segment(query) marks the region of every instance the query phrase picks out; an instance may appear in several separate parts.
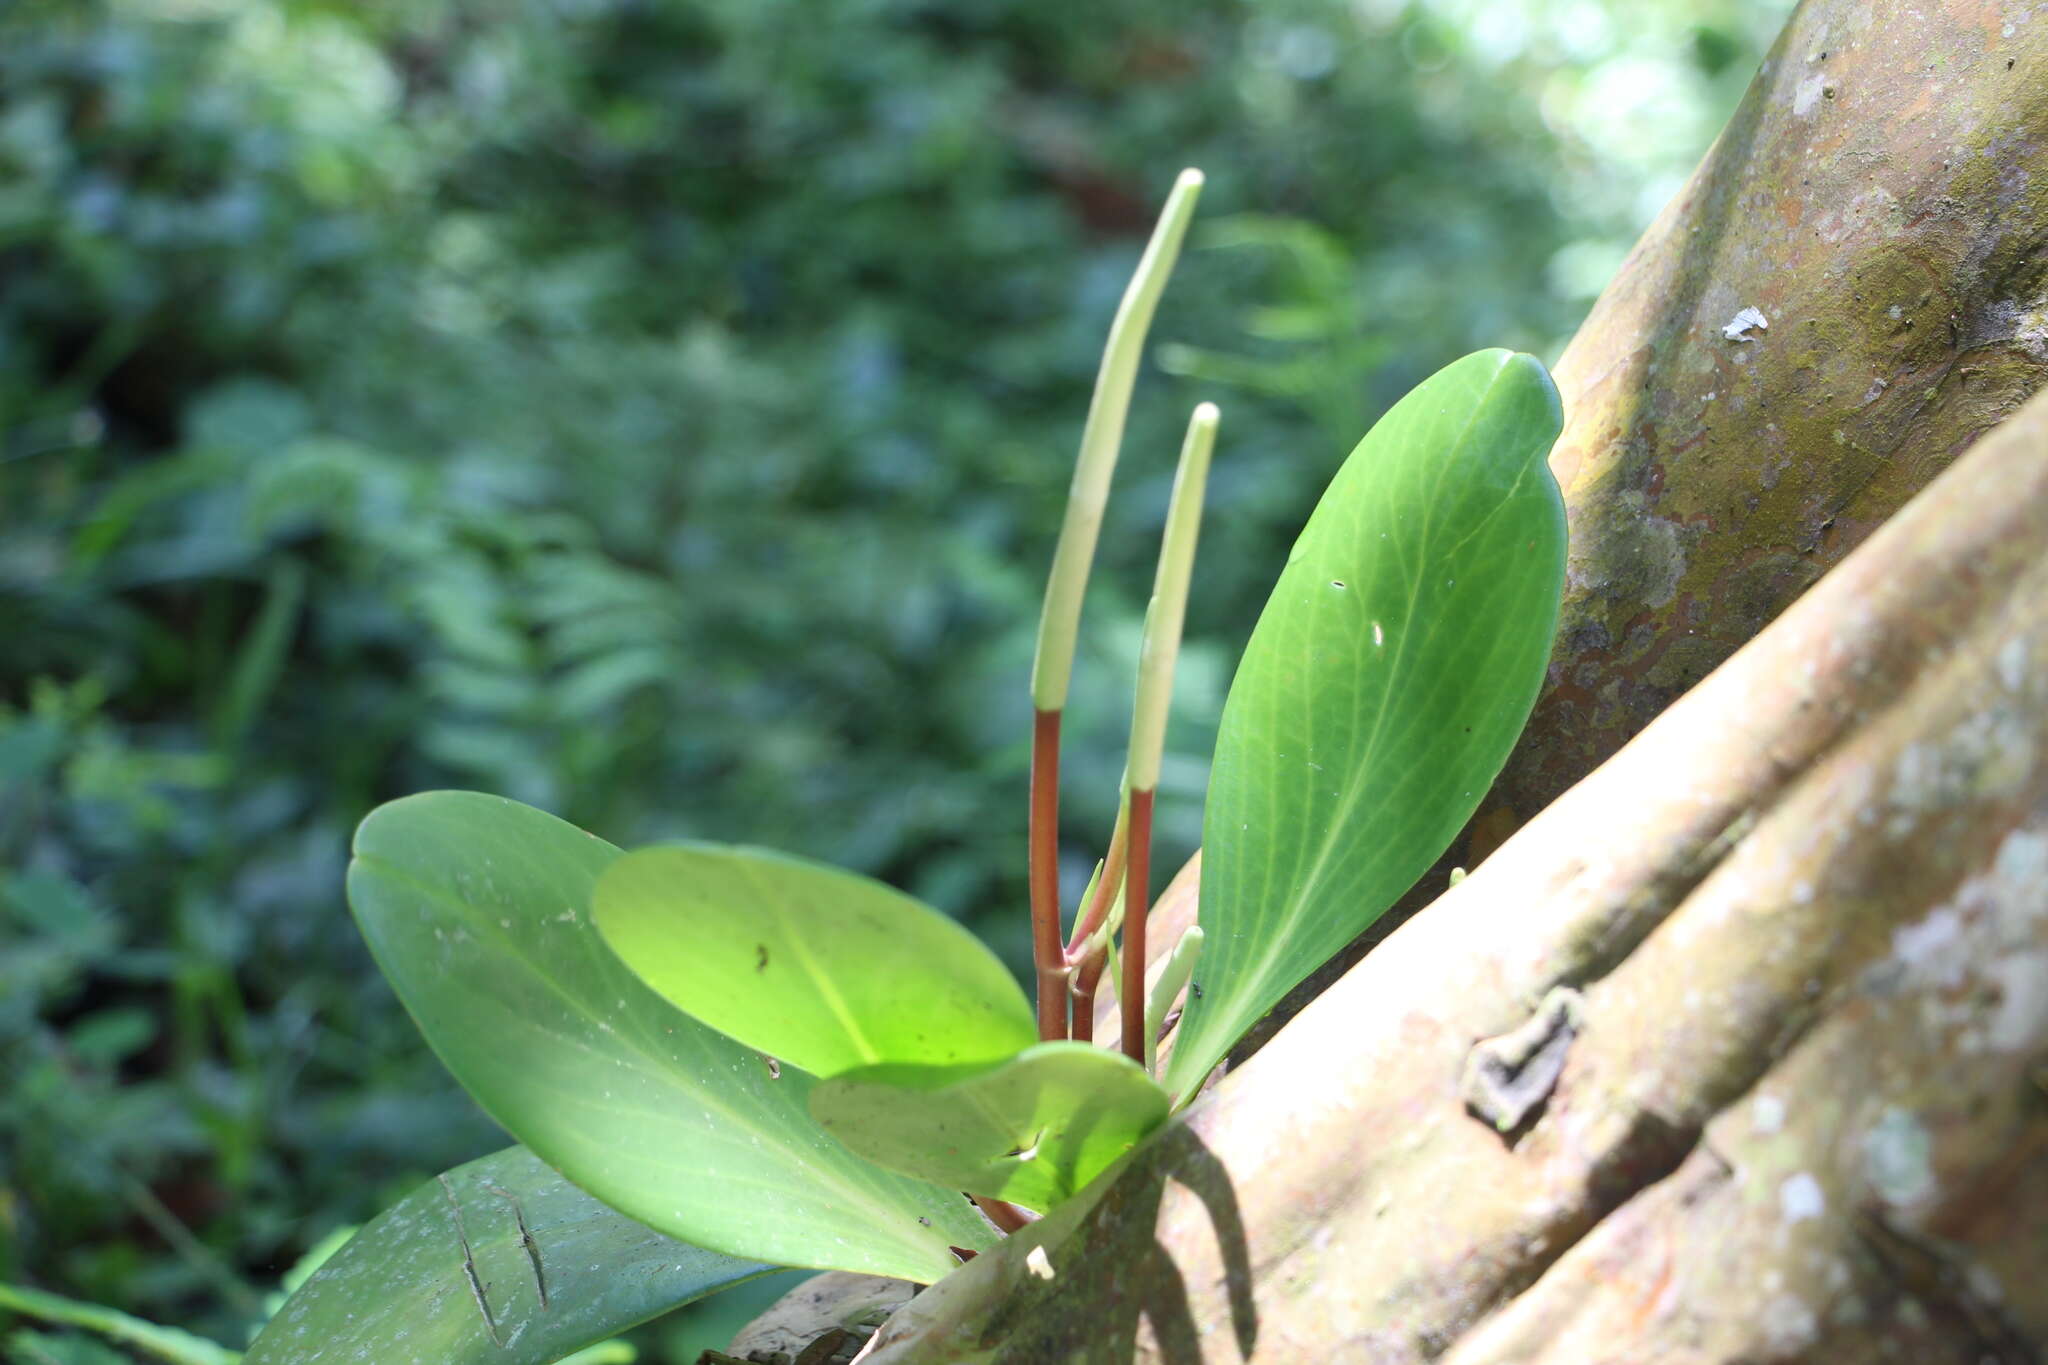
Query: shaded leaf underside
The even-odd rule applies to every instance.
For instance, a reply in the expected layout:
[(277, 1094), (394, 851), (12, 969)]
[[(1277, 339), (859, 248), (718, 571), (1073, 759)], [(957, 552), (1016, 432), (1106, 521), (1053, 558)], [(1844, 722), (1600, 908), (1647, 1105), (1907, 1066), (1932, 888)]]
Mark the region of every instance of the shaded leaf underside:
[(362, 1229), (305, 1282), (264, 1329), (244, 1358), (244, 1365), (337, 1365), (341, 1362), (377, 1362), (381, 1365), (543, 1365), (675, 1307), (773, 1269), (770, 1265), (720, 1255), (662, 1236), (584, 1193), (524, 1149), (515, 1147), (462, 1166), (422, 1185)]

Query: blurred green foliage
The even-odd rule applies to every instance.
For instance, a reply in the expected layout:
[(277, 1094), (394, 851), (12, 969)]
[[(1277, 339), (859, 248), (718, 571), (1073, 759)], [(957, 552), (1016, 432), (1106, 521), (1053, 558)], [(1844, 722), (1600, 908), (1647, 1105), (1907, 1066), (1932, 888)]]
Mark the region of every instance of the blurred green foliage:
[[(274, 1278), (324, 1232), (496, 1139), (433, 1064), (368, 962), (340, 901), (348, 830), (378, 800), (437, 785), (473, 786), (544, 806), (626, 845), (678, 834), (766, 843), (881, 875), (963, 916), (1021, 959), (1026, 676), (1038, 594), (1105, 325), (1165, 185), (1184, 163), (1208, 172), (1203, 219), (1159, 317), (1157, 366), (1141, 384), (1069, 715), (1068, 862), (1082, 877), (1112, 813), (1150, 555), (1186, 409), (1214, 397), (1226, 412), (1161, 801), (1162, 864), (1191, 850), (1221, 693), (1264, 591), (1325, 478), (1383, 405), (1454, 354), (1488, 344), (1552, 353), (1746, 84), (1785, 0), (1109, 0), (1083, 8), (985, 0), (11, 0), (0, 17), (0, 1274), (240, 1340)], [(110, 1358), (100, 1348), (23, 1330), (5, 1347), (21, 1360)]]

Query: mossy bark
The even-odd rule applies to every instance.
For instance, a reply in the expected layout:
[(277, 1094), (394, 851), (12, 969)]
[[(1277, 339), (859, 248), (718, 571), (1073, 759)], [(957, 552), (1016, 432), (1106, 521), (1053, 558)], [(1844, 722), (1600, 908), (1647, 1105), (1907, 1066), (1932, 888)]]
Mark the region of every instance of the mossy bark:
[[(1975, 440), (2048, 382), (2048, 19), (2028, 0), (1804, 0), (1704, 162), (1640, 241), (1555, 368), (1567, 422), (1551, 462), (1566, 495), (1572, 546), (1558, 645), (1528, 730), (1465, 837), (1399, 906), (1253, 1030), (1251, 1052), (1407, 917), (1442, 893), (1452, 866), (1473, 866), (1522, 823), (1595, 768), (1784, 609)], [(1725, 330), (1751, 307), (1768, 322), (1735, 341)]]
[[(2048, 897), (2048, 394), (1987, 439), (1756, 640), (1364, 961), (1101, 1187), (914, 1300), (883, 1332), (878, 1362), (1101, 1360), (1458, 1362), (2037, 1361), (2048, 1346)], [(1531, 1107), (1506, 1110), (1488, 1069), (1505, 1064)]]
[[(1389, 936), (1205, 1098), (1091, 1192), (915, 1300), (883, 1328), (872, 1361), (1231, 1360), (1421, 1362), (2035, 1361), (2048, 1356), (2048, 672), (2048, 395), (2021, 407), (2048, 376), (2048, 11), (2019, 0), (1807, 0), (1694, 180), (1645, 238), (1558, 368), (1568, 427), (1552, 463), (1566, 487), (1575, 535), (1564, 633), (1533, 727), (1498, 786), (1482, 839), (1526, 823), (1465, 880)], [(1731, 336), (1723, 328), (1751, 307), (1769, 323)]]
[[(1602, 296), (1555, 371), (1569, 420), (1551, 462), (1571, 506), (1573, 549), (1560, 641), (1545, 696), (1495, 792), (1495, 806), (1526, 819), (1588, 773), (1755, 634), (1974, 441), (2048, 381), (2048, 15), (2027, 0), (1810, 0), (1797, 11), (1729, 126)], [(1723, 331), (1747, 307), (1769, 321), (1737, 341)]]

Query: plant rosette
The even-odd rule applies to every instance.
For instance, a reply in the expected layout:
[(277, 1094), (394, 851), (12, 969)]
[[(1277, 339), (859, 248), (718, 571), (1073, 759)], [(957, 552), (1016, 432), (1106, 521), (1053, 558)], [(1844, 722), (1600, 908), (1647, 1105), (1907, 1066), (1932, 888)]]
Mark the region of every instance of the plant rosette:
[[(928, 1282), (1084, 1189), (1191, 1100), (1241, 1035), (1303, 978), (1383, 913), (1451, 843), (1505, 760), (1534, 703), (1556, 627), (1565, 558), (1565, 514), (1545, 460), (1562, 424), (1557, 391), (1534, 358), (1495, 349), (1456, 360), (1393, 405), (1342, 464), (1296, 542), (1243, 655), (1223, 711), (1206, 804), (1198, 926), (1173, 946), (1148, 943), (1151, 823), (1172, 681), (1219, 411), (1196, 406), (1181, 454), (1145, 627), (1119, 816), (1063, 939), (1057, 875), (1060, 730), (1085, 590), (1146, 334), (1192, 216), (1202, 177), (1182, 173), (1111, 326), (1048, 585), (1031, 683), (1034, 717), (1028, 839), (1035, 1003), (984, 945), (945, 914), (873, 879), (766, 850), (686, 842), (624, 852), (545, 813), (486, 794), (431, 792), (380, 807), (359, 828), (348, 880), (350, 902), (375, 958), (447, 1069), (521, 1146), (447, 1174), (372, 1223), (293, 1293), (246, 1361), (553, 1362), (644, 1319), (778, 1265), (856, 1271)], [(1123, 1020), (1116, 1051), (1092, 1043), (1095, 994), (1106, 981)], [(1169, 1027), (1175, 1044), (1162, 1071), (1156, 1045)], [(1147, 991), (1146, 965), (1169, 959)]]

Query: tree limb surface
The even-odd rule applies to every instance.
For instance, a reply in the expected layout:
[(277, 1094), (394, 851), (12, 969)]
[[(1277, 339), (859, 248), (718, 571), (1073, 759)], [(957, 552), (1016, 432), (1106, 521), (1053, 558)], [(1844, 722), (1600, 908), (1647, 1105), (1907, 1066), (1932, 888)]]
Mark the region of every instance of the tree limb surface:
[[(1567, 422), (1550, 464), (1565, 491), (1572, 543), (1557, 649), (1528, 730), (1461, 844), (1390, 914), (1253, 1031), (1252, 1051), (1390, 930), (1442, 891), (1452, 865), (1474, 865), (1515, 828), (1601, 764), (1671, 702), (1728, 658), (1973, 442), (2048, 382), (2048, 29), (2032, 0), (1804, 0), (1702, 166), (1640, 241), (1555, 368)], [(1748, 308), (1764, 316), (1759, 326), (1727, 330)]]
[[(1558, 653), (1528, 734), (1496, 788), (1496, 800), (1526, 818), (1576, 783), (1747, 641), (1979, 437), (2048, 381), (2048, 20), (2030, 0), (1807, 0), (1791, 20), (1741, 106), (1689, 183), (1644, 236), (1556, 367), (1569, 421), (1550, 462), (1570, 503), (1572, 549)], [(1749, 307), (1768, 321), (1733, 340), (1728, 327)]]
[(1496, 792), (1507, 809), (1542, 812), (1426, 913), (1406, 923), (1205, 1098), (1094, 1189), (910, 1303), (880, 1333), (871, 1361), (1233, 1360), (1499, 1363), (1818, 1361), (2015, 1362), (2048, 1359), (2048, 615), (2048, 397), (2014, 413), (2048, 373), (2048, 17), (2031, 3), (1808, 0), (1695, 179), (1646, 237), (1559, 367), (1569, 420), (1553, 464), (1566, 486), (1575, 535), (1563, 637), (1533, 729)]
[[(2048, 1344), (2048, 954), (2048, 395), (1990, 436), (1756, 640), (1372, 955), (1102, 1186), (929, 1290), (884, 1327), (875, 1361), (1205, 1360), (1448, 1362), (2035, 1361)], [(1533, 1103), (1506, 1112), (1488, 1073), (1516, 1079), (1539, 1066)]]

